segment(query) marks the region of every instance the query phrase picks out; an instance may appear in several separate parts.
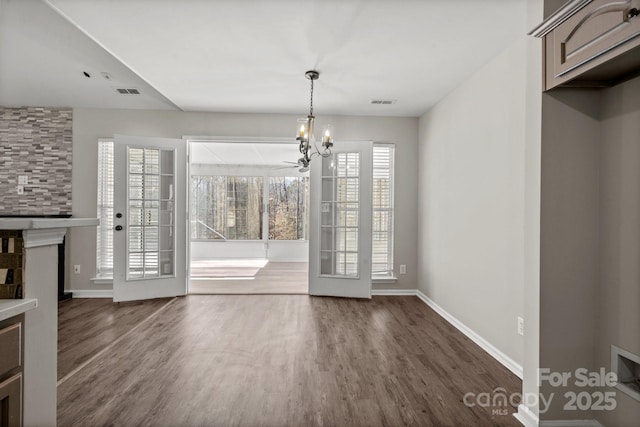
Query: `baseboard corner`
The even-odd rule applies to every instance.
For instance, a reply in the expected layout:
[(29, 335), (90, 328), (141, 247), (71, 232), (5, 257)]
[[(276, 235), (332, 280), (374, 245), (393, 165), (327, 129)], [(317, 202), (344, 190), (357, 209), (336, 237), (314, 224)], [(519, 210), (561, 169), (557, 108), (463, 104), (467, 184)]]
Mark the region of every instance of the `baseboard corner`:
[(519, 378), (523, 378), (523, 367), (501, 351), (492, 344), (463, 323), (432, 300), (418, 289), (415, 295), (452, 325), (475, 343)]
[(539, 427), (539, 421), (537, 415), (532, 412), (529, 408), (522, 404), (518, 405), (518, 412), (513, 414), (514, 418), (516, 418), (523, 426), (528, 427)]

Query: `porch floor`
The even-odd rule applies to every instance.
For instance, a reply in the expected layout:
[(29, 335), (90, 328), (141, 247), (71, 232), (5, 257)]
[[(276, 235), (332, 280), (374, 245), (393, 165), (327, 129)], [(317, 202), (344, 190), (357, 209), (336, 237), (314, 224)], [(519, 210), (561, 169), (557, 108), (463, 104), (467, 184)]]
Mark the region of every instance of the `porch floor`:
[(193, 259), (191, 263), (191, 270), (189, 290), (189, 294), (308, 294), (308, 262), (276, 262), (259, 259)]

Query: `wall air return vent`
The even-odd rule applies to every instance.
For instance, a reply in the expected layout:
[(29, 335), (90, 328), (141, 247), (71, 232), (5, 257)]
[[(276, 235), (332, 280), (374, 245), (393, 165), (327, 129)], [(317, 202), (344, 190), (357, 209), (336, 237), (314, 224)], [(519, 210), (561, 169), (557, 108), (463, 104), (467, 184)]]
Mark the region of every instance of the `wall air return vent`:
[(611, 345), (611, 356), (612, 372), (616, 373), (617, 377), (617, 388), (630, 396), (636, 400), (640, 401), (640, 356), (629, 352), (614, 345)]
[(378, 105), (389, 105), (394, 104), (398, 101), (395, 99), (372, 99), (371, 102), (371, 104)]
[(140, 91), (138, 89), (134, 88), (115, 88), (115, 89), (119, 94), (126, 95), (140, 95)]

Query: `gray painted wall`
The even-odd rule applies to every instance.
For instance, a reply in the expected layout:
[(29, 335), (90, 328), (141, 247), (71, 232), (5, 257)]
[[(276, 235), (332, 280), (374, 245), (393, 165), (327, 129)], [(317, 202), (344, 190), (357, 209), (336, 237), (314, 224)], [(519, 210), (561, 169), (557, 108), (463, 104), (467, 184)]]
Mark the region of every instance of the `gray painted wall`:
[[(598, 113), (599, 95), (597, 91), (559, 89), (543, 95), (541, 212), (540, 347), (540, 366), (555, 372), (574, 372), (576, 368), (583, 367), (593, 371), (593, 332), (595, 328), (595, 297), (598, 284), (598, 167), (599, 130)], [(563, 396), (569, 390), (582, 391), (572, 386), (574, 382), (570, 380), (567, 388), (551, 387), (548, 382), (543, 383), (540, 392), (547, 396), (556, 395), (549, 410), (539, 417), (544, 420), (575, 419), (589, 419), (594, 417), (588, 412), (562, 410), (567, 401)]]
[[(543, 95), (542, 158), (541, 270), (540, 311), (540, 366), (561, 372), (575, 372), (575, 368), (586, 368), (592, 371), (611, 368), (611, 344), (640, 355), (640, 313), (638, 309), (640, 298), (640, 224), (640, 195), (638, 188), (640, 177), (640, 77), (618, 86), (604, 90), (582, 89), (555, 89)], [(540, 391), (548, 396), (554, 392), (557, 397), (550, 411), (539, 416), (545, 420), (597, 418), (604, 426), (635, 427), (640, 417), (640, 402), (615, 389), (617, 406), (613, 411), (563, 411), (565, 389), (544, 384)], [(589, 389), (573, 387), (573, 391), (607, 391), (601, 388)]]
[[(285, 137), (292, 135), (297, 117), (292, 115), (209, 113), (190, 113), (166, 111), (88, 109), (75, 109), (74, 114), (73, 133), (73, 147), (75, 160), (73, 170), (73, 186), (74, 192), (73, 215), (78, 216), (96, 216), (97, 156), (97, 144), (98, 138), (121, 134), (181, 138), (186, 135), (214, 136)], [(407, 274), (399, 276), (397, 284), (376, 285), (383, 288), (415, 289), (417, 281), (417, 178), (418, 162), (417, 158), (418, 118), (397, 118), (338, 116), (324, 116), (319, 112), (317, 125), (320, 130), (324, 122), (330, 122), (335, 126), (338, 145), (340, 140), (369, 140), (396, 144), (395, 201), (396, 205), (394, 250), (395, 270), (399, 272), (399, 264), (407, 264)], [(111, 287), (95, 285), (89, 280), (95, 275), (95, 230), (76, 228), (71, 230), (68, 255), (68, 265), (81, 264), (81, 275), (67, 274), (67, 288), (87, 290), (107, 289)], [(282, 160), (296, 160), (295, 149), (291, 159)]]
[(419, 289), (443, 308), (520, 365), (523, 360), (523, 337), (517, 334), (517, 316), (524, 316), (525, 119), (526, 65), (524, 37), (477, 72), (472, 77), (420, 118), (419, 149), (420, 164), (419, 187)]
[[(599, 224), (600, 232), (600, 255), (599, 288), (596, 296), (598, 311), (594, 317), (597, 321), (595, 332), (595, 365), (610, 368), (610, 346), (613, 344), (640, 356), (640, 194), (638, 190), (640, 181), (640, 77), (623, 84), (603, 91), (601, 107), (601, 142), (599, 146), (600, 172), (599, 188), (600, 212)], [(640, 402), (617, 390), (617, 411), (604, 411), (595, 414), (597, 419), (606, 426), (636, 427), (640, 419)]]
[[(0, 215), (64, 215), (71, 214), (72, 196), (72, 109), (32, 107), (14, 108), (0, 107), (0, 192), (2, 199), (0, 206)], [(17, 194), (18, 175), (28, 176), (28, 184), (24, 186), (24, 194)]]

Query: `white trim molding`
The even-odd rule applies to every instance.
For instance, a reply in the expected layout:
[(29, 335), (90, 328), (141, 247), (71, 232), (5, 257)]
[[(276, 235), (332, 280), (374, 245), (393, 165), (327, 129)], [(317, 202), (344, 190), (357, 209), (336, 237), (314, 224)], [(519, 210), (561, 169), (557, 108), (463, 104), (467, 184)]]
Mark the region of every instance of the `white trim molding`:
[(102, 277), (98, 276), (90, 279), (93, 284), (96, 285), (113, 285), (113, 277)]
[(52, 229), (29, 229), (23, 231), (24, 247), (26, 249), (45, 246), (62, 244), (66, 232), (66, 228), (54, 228)]
[[(416, 296), (416, 289), (372, 289), (371, 293), (373, 297), (374, 296), (384, 296), (382, 295), (391, 296)], [(375, 278), (373, 283), (376, 283)], [(380, 283), (387, 283), (385, 282), (377, 282)]]
[(73, 294), (73, 298), (113, 298), (113, 289), (105, 289), (103, 290), (65, 290), (65, 292), (69, 292)]
[(605, 427), (595, 419), (590, 419), (588, 420), (548, 420), (539, 422), (539, 427)]
[(416, 296), (420, 299), (451, 324), (499, 362), (519, 378), (523, 379), (523, 370), (522, 366), (506, 355), (492, 344), (445, 310), (419, 290), (416, 290)]
[(532, 412), (529, 408), (522, 404), (518, 405), (518, 412), (513, 414), (513, 415), (523, 426), (528, 427), (539, 427), (539, 420), (537, 415)]

